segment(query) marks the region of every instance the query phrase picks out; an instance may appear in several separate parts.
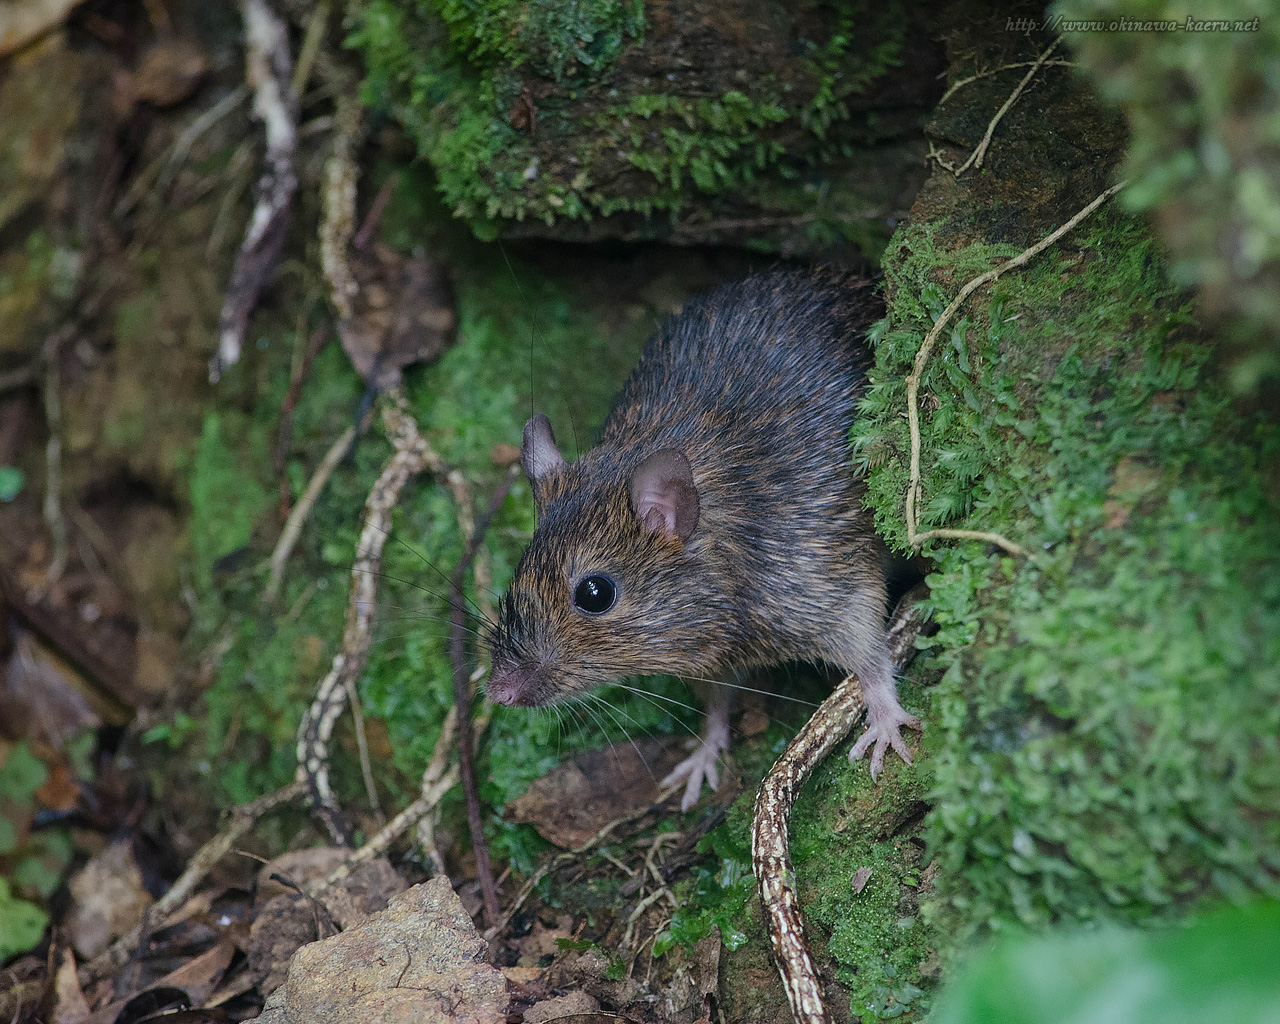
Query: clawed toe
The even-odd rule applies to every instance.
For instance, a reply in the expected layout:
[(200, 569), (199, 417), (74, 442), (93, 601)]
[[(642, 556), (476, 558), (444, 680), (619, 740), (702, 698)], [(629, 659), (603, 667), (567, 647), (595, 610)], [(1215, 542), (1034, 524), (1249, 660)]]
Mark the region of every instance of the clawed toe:
[(713, 791), (717, 789), (719, 781), (717, 762), (719, 754), (719, 747), (703, 743), (695, 753), (678, 764), (662, 781), (661, 786), (666, 787), (687, 779), (687, 784), (681, 802), (681, 811), (687, 811), (697, 803), (704, 780)]
[(902, 726), (918, 729), (922, 728), (919, 719), (901, 710), (899, 715), (885, 716), (869, 723), (866, 729), (851, 748), (849, 755), (850, 762), (860, 760), (870, 748), (869, 772), (874, 781), (882, 770), (886, 752), (891, 746), (908, 766), (913, 763), (910, 751), (900, 732)]

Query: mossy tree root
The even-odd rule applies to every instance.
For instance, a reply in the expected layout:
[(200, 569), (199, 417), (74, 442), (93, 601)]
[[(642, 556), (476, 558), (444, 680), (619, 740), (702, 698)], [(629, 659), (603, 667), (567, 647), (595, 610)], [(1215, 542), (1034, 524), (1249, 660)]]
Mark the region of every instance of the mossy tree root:
[[(797, 1024), (829, 1024), (821, 984), (808, 949), (788, 847), (788, 825), (791, 808), (805, 781), (833, 748), (846, 738), (865, 710), (860, 681), (855, 674), (843, 679), (797, 734), (764, 779), (756, 800), (751, 833), (752, 864), (765, 916), (769, 940), (789, 1004)], [(889, 628), (890, 649), (895, 668), (900, 670), (911, 660), (922, 621), (919, 602), (923, 585), (900, 601)]]

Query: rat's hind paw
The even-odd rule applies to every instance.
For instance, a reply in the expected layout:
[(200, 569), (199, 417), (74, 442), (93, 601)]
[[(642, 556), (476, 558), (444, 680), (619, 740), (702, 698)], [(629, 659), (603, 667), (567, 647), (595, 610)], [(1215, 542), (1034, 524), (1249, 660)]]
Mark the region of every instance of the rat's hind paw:
[(867, 728), (851, 749), (849, 755), (850, 763), (859, 759), (871, 748), (870, 775), (874, 780), (882, 769), (886, 749), (891, 746), (908, 765), (912, 763), (910, 752), (900, 732), (902, 725), (919, 730), (923, 728), (919, 720), (898, 706), (876, 715), (869, 714)]
[(661, 784), (664, 788), (687, 778), (687, 784), (681, 802), (681, 811), (687, 811), (697, 802), (704, 779), (714, 791), (719, 785), (717, 762), (721, 751), (728, 744), (721, 744), (711, 737), (701, 739), (698, 749), (692, 755), (681, 762), (662, 780)]

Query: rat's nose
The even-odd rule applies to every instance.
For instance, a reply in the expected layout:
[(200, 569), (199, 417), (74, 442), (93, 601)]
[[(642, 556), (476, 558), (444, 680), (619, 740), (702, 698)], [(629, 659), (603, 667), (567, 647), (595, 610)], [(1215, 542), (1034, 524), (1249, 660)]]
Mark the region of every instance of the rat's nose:
[(522, 689), (520, 676), (516, 673), (508, 670), (499, 670), (495, 669), (486, 686), (486, 692), (489, 699), (498, 704), (505, 706), (512, 706), (517, 703)]

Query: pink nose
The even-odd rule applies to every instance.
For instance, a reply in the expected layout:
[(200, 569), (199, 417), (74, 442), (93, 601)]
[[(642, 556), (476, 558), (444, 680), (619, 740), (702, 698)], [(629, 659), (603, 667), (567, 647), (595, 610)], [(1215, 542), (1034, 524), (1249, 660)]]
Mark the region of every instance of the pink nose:
[(486, 686), (486, 692), (489, 699), (498, 704), (505, 706), (514, 706), (518, 701), (520, 693), (519, 677), (513, 673), (500, 671), (495, 671)]

